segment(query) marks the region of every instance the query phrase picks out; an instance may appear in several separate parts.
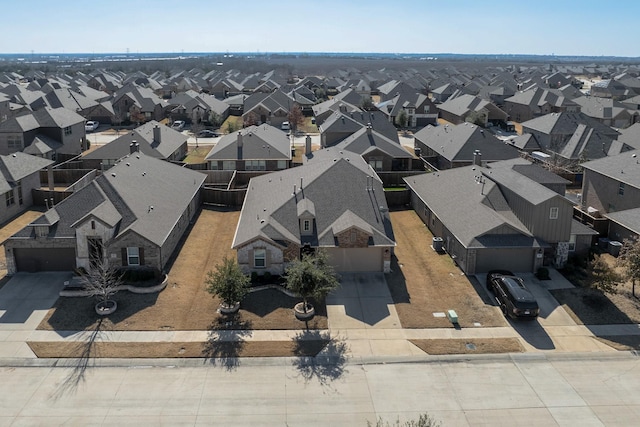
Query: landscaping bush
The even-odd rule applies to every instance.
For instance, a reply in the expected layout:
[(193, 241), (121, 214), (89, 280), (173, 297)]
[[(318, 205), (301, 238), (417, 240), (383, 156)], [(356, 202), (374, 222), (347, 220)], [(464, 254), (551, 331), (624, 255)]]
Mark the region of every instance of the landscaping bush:
[(550, 280), (550, 276), (549, 271), (546, 267), (541, 267), (537, 269), (536, 277), (540, 280)]
[(160, 275), (156, 269), (150, 268), (121, 268), (118, 273), (122, 275), (122, 281), (125, 283), (136, 283), (141, 282), (154, 281), (158, 279)]

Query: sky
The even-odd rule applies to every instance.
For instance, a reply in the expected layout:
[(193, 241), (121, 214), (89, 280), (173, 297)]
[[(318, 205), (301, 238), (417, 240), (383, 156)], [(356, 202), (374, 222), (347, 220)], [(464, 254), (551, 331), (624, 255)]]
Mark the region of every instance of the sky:
[(319, 0), (240, 0), (232, 1), (200, 0), (108, 0), (103, 2), (35, 0), (20, 0), (3, 9), (3, 36), (0, 40), (0, 53), (59, 53), (170, 52), (345, 52), (499, 54), (515, 54), (640, 57), (637, 29), (640, 15), (640, 0), (597, 1), (550, 0)]

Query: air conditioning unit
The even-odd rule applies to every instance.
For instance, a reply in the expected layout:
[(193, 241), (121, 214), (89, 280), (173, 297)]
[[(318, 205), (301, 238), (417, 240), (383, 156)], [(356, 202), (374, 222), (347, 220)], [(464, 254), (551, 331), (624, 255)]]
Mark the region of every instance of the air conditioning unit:
[(441, 237), (433, 237), (432, 240), (432, 249), (437, 252), (439, 253), (443, 252), (443, 238)]

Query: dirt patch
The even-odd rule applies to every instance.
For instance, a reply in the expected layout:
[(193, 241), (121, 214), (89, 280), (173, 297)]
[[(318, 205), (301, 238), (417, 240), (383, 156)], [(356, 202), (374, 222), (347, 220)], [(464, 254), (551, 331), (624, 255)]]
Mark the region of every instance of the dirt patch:
[(494, 338), (492, 339), (435, 339), (411, 340), (409, 341), (428, 354), (433, 355), (464, 354), (481, 354), (504, 353), (517, 353), (525, 351), (517, 338)]
[[(314, 319), (306, 324), (294, 318), (293, 309), (296, 300), (276, 291), (262, 291), (250, 294), (242, 303), (239, 315), (231, 319), (216, 312), (220, 301), (209, 294), (204, 284), (206, 273), (226, 256), (236, 257), (231, 245), (240, 212), (204, 208), (199, 214), (194, 225), (189, 231), (169, 272), (169, 282), (166, 288), (158, 294), (138, 295), (125, 292), (118, 293), (115, 297), (118, 303), (118, 310), (103, 321), (101, 328), (107, 330), (137, 330), (142, 331), (165, 330), (255, 329), (282, 329), (327, 328), (326, 308), (320, 303)], [(39, 325), (37, 329), (52, 330), (94, 330), (97, 326), (98, 320), (93, 308), (95, 300), (88, 298), (69, 298), (61, 297)]]
[(205, 342), (96, 342), (92, 343), (76, 342), (27, 342), (29, 346), (38, 358), (184, 358), (243, 357), (296, 357), (315, 356), (327, 345), (328, 341), (318, 340), (309, 340), (300, 342), (288, 341)]
[(205, 158), (209, 153), (214, 145), (208, 144), (210, 145), (201, 145), (190, 150), (188, 154), (183, 161), (188, 164), (199, 164), (205, 162)]
[(634, 351), (632, 350), (640, 351), (640, 335), (622, 335), (618, 336), (605, 336), (595, 337), (596, 339), (613, 348), (619, 351)]
[(385, 275), (403, 328), (432, 328), (453, 327), (446, 317), (434, 317), (434, 313), (445, 313), (451, 309), (456, 310), (461, 327), (474, 327), (477, 322), (483, 327), (506, 326), (506, 322), (497, 307), (485, 303), (472, 283), (453, 262), (448, 255), (435, 253), (431, 248), (432, 235), (413, 210), (390, 212), (397, 244), (392, 262), (393, 273)]

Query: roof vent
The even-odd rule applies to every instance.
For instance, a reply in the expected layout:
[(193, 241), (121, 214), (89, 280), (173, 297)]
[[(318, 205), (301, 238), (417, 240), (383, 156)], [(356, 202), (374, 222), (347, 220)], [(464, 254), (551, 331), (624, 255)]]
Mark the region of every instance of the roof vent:
[(15, 153), (14, 154), (13, 152), (12, 157), (16, 158), (14, 157), (17, 157)]
[(126, 163), (126, 166), (130, 166), (130, 163)]
[(116, 177), (116, 174), (114, 173), (111, 174), (112, 177)]

